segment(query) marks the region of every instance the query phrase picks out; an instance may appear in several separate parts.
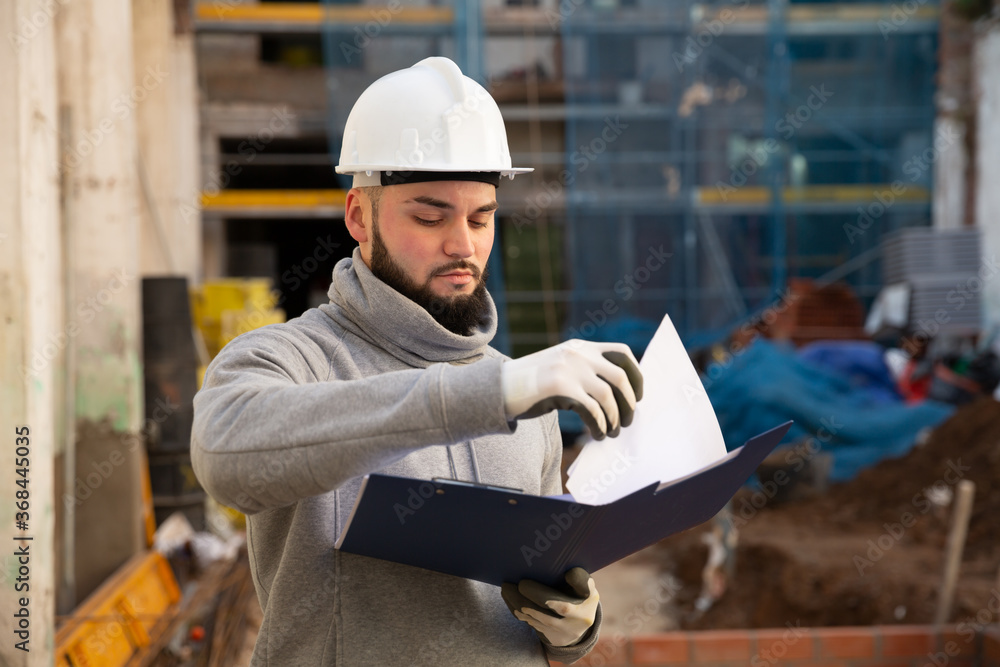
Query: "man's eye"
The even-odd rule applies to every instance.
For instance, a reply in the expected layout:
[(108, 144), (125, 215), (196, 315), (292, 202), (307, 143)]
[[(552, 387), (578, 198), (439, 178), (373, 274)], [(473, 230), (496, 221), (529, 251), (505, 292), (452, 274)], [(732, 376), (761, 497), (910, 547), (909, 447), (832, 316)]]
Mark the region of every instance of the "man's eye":
[(419, 224), (429, 226), (434, 225), (440, 222), (440, 220), (429, 220), (414, 216), (414, 218)]

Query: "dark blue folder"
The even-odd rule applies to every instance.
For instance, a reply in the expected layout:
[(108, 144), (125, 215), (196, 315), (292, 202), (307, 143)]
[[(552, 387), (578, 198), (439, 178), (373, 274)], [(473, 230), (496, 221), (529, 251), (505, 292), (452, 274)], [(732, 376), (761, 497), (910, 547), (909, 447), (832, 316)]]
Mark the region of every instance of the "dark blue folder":
[(541, 497), (491, 487), (372, 474), (366, 478), (338, 547), (345, 552), (378, 558), (497, 585), (529, 578), (550, 585), (561, 584), (565, 571), (578, 565), (592, 573), (664, 538), (707, 521), (719, 512), (787, 433), (791, 421), (754, 437), (716, 462), (691, 475), (663, 485), (653, 484), (607, 505), (584, 505), (565, 498)]

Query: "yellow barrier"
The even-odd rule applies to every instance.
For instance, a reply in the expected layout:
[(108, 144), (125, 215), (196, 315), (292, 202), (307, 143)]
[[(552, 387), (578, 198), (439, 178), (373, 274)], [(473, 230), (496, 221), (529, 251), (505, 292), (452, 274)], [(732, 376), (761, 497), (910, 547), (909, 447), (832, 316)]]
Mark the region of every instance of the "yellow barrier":
[(74, 611), (67, 624), (58, 630), (56, 638), (56, 665), (68, 667), (119, 667), (127, 664), (131, 658), (164, 633), (169, 626), (181, 595), (172, 571), (162, 555), (154, 551), (145, 551), (134, 556)]
[(239, 335), (268, 324), (284, 322), (287, 317), (282, 309), (276, 308), (278, 293), (271, 288), (271, 280), (266, 278), (231, 278), (207, 282), (199, 288), (192, 289), (191, 296), (193, 321), (201, 334), (210, 357), (214, 357), (227, 343)]

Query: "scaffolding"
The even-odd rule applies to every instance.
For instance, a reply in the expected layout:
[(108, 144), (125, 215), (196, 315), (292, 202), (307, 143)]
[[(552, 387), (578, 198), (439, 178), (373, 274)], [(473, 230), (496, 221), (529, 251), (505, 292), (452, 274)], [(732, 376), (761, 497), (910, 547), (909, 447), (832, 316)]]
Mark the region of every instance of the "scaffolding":
[[(570, 272), (565, 331), (592, 338), (625, 340), (641, 350), (664, 311), (668, 312), (689, 344), (716, 339), (783, 295), (789, 277), (823, 277), (878, 245), (882, 234), (900, 227), (930, 224), (930, 164), (920, 159), (932, 145), (936, 27), (932, 5), (901, 21), (888, 4), (789, 4), (784, 0), (760, 2), (589, 3), (561, 21), (567, 114), (565, 172), (568, 176), (564, 230)], [(864, 300), (872, 298), (880, 286), (876, 261), (844, 277)]]
[[(322, 36), (327, 100), (325, 122), (332, 164), (339, 153), (339, 131), (356, 96), (376, 77), (430, 55), (447, 55), (491, 90), (506, 118), (514, 161), (537, 170), (500, 188), (497, 242), (491, 259), (492, 291), (502, 315), (497, 347), (518, 356), (570, 337), (626, 341), (640, 353), (665, 311), (688, 343), (694, 345), (714, 340), (781, 298), (789, 278), (845, 279), (866, 303), (881, 287), (877, 249), (882, 235), (897, 228), (929, 224), (932, 163), (935, 157), (933, 94), (939, 9), (934, 3), (791, 3), (786, 0), (674, 0), (597, 0), (365, 5), (317, 3), (263, 3), (213, 15), (210, 4), (197, 8), (201, 31)], [(349, 185), (331, 172), (328, 191), (255, 199), (251, 193), (205, 200), (231, 216), (243, 202), (284, 201), (291, 206), (331, 206)]]

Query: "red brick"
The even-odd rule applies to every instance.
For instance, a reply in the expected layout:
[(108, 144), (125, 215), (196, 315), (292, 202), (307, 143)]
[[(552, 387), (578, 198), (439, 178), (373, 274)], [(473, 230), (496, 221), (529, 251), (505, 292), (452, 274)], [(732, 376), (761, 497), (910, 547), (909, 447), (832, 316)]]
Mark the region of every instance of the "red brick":
[(981, 640), (978, 635), (970, 636), (968, 629), (960, 633), (955, 629), (945, 629), (941, 634), (938, 645), (935, 652), (943, 652), (947, 655), (958, 657), (978, 657), (980, 653), (979, 645)]
[(878, 629), (881, 634), (881, 654), (885, 657), (926, 657), (927, 653), (932, 653), (936, 646), (936, 635), (934, 629), (928, 626), (882, 626)]
[(626, 667), (630, 665), (629, 654), (629, 639), (622, 635), (613, 635), (609, 637), (600, 638), (594, 648), (582, 659), (574, 664), (575, 667)]
[(690, 663), (690, 641), (688, 635), (684, 633), (665, 633), (663, 634), (633, 637), (632, 648), (633, 664), (638, 665), (663, 664), (681, 664), (686, 665)]
[(813, 646), (814, 642), (811, 628), (784, 629), (773, 629), (756, 631), (756, 655), (761, 657), (767, 663), (769, 656), (777, 658), (779, 664), (785, 660), (807, 658), (814, 657)]
[(822, 657), (854, 658), (869, 658), (874, 657), (874, 637), (872, 628), (854, 627), (844, 628), (820, 628), (813, 631), (820, 641), (819, 654)]
[(730, 661), (738, 661), (743, 665), (747, 664), (752, 652), (749, 632), (744, 630), (721, 630), (717, 631), (704, 631), (692, 634), (694, 657), (693, 662)]
[(984, 667), (991, 667), (995, 664), (1000, 666), (1000, 635), (994, 629), (983, 633), (982, 637), (983, 647), (983, 657), (985, 660)]

